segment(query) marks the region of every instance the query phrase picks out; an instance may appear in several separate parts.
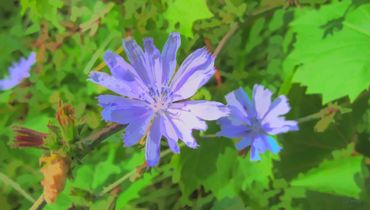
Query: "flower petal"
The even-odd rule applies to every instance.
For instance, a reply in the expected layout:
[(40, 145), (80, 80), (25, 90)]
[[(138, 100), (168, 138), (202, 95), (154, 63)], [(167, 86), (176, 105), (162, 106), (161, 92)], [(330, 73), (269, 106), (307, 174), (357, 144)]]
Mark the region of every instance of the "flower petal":
[(265, 136), (265, 139), (267, 143), (268, 147), (268, 149), (274, 154), (278, 154), (276, 153), (280, 152), (281, 148), (278, 144), (277, 142), (273, 137), (269, 136)]
[(251, 145), (253, 141), (253, 140), (252, 136), (248, 135), (246, 135), (236, 144), (236, 148), (239, 150), (242, 150)]
[(161, 132), (160, 125), (160, 117), (156, 116), (153, 121), (152, 125), (146, 140), (145, 156), (148, 166), (152, 167), (158, 164), (160, 159), (160, 142), (162, 134)]
[(142, 80), (133, 67), (129, 64), (120, 56), (111, 51), (107, 51), (104, 55), (103, 57), (105, 62), (110, 69), (111, 72), (114, 77), (123, 81), (130, 86), (133, 91), (137, 93), (145, 91), (147, 91), (147, 87), (146, 86)]
[(259, 85), (254, 85), (253, 92), (253, 100), (255, 109), (257, 114), (257, 118), (259, 119), (263, 119), (263, 118), (268, 111), (270, 107), (271, 103), (271, 99), (272, 93), (270, 90), (264, 88), (263, 86)]
[(252, 161), (256, 161), (260, 160), (259, 152), (257, 148), (253, 147), (251, 147), (250, 154), (250, 160)]
[(296, 131), (299, 129), (298, 126), (298, 122), (294, 121), (287, 120), (286, 121), (284, 117), (278, 117), (273, 120), (271, 120), (267, 123), (264, 126), (265, 129), (267, 133), (274, 135), (275, 135), (288, 132), (289, 131)]
[(89, 80), (106, 88), (112, 91), (121, 95), (134, 98), (138, 98), (138, 96), (139, 92), (135, 91), (134, 87), (133, 87), (126, 83), (121, 80), (118, 79), (103, 72), (102, 72), (92, 71), (89, 76)]
[(108, 95), (100, 95), (97, 97), (99, 105), (104, 108), (107, 106), (114, 106), (119, 107), (116, 109), (130, 108), (128, 107), (134, 106), (143, 107), (147, 105), (142, 101), (134, 99), (127, 98), (121, 97), (123, 96), (110, 95), (106, 94)]
[(180, 67), (173, 80), (171, 87), (175, 94), (174, 97), (174, 101), (183, 100), (181, 99), (186, 99), (194, 95), (196, 91), (206, 83), (212, 76), (215, 72), (214, 63), (214, 57), (204, 48), (202, 48), (197, 50), (188, 56)]
[(179, 147), (177, 143), (178, 139), (179, 139), (179, 135), (177, 130), (171, 119), (165, 114), (164, 113), (161, 117), (161, 130), (163, 134), (167, 139), (168, 144), (171, 150), (175, 153), (179, 153), (180, 151)]
[(134, 119), (130, 121), (130, 124), (126, 127), (125, 132), (123, 136), (124, 145), (127, 147), (131, 146), (135, 144), (146, 135), (146, 133), (148, 130), (152, 117), (153, 113), (150, 111), (146, 112), (141, 114), (142, 115), (137, 115)]
[(36, 61), (36, 53), (32, 52), (29, 56), (28, 58), (21, 58), (17, 63), (13, 63), (13, 64), (9, 69), (9, 75), (4, 78), (5, 79), (0, 80), (0, 90), (5, 90), (10, 89), (21, 83), (23, 79), (28, 78), (30, 75), (30, 71), (32, 66)]
[(280, 96), (276, 99), (273, 102), (268, 112), (265, 116), (262, 121), (262, 124), (267, 123), (274, 120), (278, 117), (287, 113), (290, 111), (290, 107), (288, 101), (288, 100), (284, 95)]
[(239, 88), (235, 90), (226, 95), (225, 97), (228, 104), (227, 104), (230, 108), (230, 115), (234, 116), (235, 118), (239, 118), (240, 120), (248, 122), (248, 117), (253, 117), (256, 115), (251, 101), (248, 96), (244, 91), (242, 88)]
[[(263, 153), (267, 150), (270, 150), (273, 154), (277, 154), (281, 149), (281, 148), (277, 143), (275, 139), (270, 136), (265, 135), (261, 135), (259, 136), (258, 136), (253, 140), (252, 147), (254, 149), (254, 153), (259, 153), (259, 154)], [(256, 154), (253, 154), (253, 158), (257, 158)], [(251, 160), (258, 160), (256, 159), (252, 159), (252, 153), (251, 155)]]
[(152, 38), (148, 38), (144, 39), (144, 45), (145, 55), (149, 69), (148, 70), (149, 79), (153, 80), (152, 81), (152, 84), (159, 88), (162, 86), (162, 70), (161, 55), (159, 51), (154, 44), (154, 42)]
[[(197, 142), (196, 141), (192, 135), (192, 129), (194, 129), (194, 127), (198, 127), (200, 125), (193, 125), (191, 121), (183, 120), (183, 118), (176, 116), (170, 116), (171, 119), (178, 133), (179, 138), (189, 147), (192, 148), (197, 148), (198, 146)], [(206, 127), (206, 125), (203, 121), (200, 122), (203, 122), (205, 125), (201, 125)], [(202, 123), (195, 122), (196, 124), (200, 124)]]
[(125, 81), (133, 81), (137, 75), (133, 67), (129, 64), (120, 56), (108, 50), (104, 55), (103, 58), (105, 62), (109, 68), (113, 76), (117, 78), (117, 79), (121, 79)]
[(241, 138), (249, 133), (249, 131), (247, 126), (243, 124), (234, 124), (233, 121), (230, 120), (230, 117), (226, 118), (222, 118), (216, 122), (220, 125), (221, 129), (222, 130), (217, 133), (218, 136), (224, 136), (230, 138)]
[(267, 142), (265, 140), (264, 135), (258, 135), (260, 136), (256, 136), (253, 141), (252, 146), (253, 148), (258, 149), (256, 150), (260, 153), (264, 153), (268, 148)]
[(133, 66), (137, 73), (146, 84), (151, 84), (151, 81), (149, 77), (148, 71), (149, 69), (147, 64), (145, 55), (141, 47), (137, 44), (135, 40), (131, 39), (129, 39), (123, 41), (123, 46), (132, 66)]
[[(186, 127), (192, 129), (202, 130), (206, 130), (207, 129), (207, 125), (204, 121), (199, 118), (193, 113), (187, 110), (182, 109), (177, 107), (176, 104), (172, 104), (171, 108), (167, 109), (168, 113), (170, 113), (172, 121), (176, 119), (186, 124)], [(182, 128), (177, 128), (180, 129)]]
[(104, 108), (102, 114), (104, 121), (115, 122), (121, 124), (127, 124), (136, 119), (136, 118), (144, 113), (146, 113), (150, 110), (144, 102), (138, 100), (126, 98), (110, 95), (102, 95), (98, 97), (99, 105)]
[(199, 118), (203, 120), (216, 120), (229, 114), (229, 111), (227, 107), (221, 103), (213, 101), (199, 100), (198, 101), (194, 100), (195, 101), (188, 101), (175, 103), (175, 106), (180, 107), (182, 108), (180, 109), (186, 110), (192, 113)]
[(170, 33), (170, 34), (162, 50), (162, 66), (163, 70), (162, 79), (163, 84), (167, 84), (170, 80), (176, 68), (176, 55), (181, 43), (180, 33)]

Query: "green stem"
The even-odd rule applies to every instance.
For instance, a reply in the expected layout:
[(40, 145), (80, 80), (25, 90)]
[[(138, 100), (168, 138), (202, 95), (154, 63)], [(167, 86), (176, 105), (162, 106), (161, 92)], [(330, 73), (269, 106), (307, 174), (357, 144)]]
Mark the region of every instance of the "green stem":
[(314, 120), (322, 118), (321, 117), (321, 113), (319, 112), (317, 113), (316, 113), (300, 118), (296, 120), (296, 121), (300, 124)]
[(226, 43), (232, 36), (237, 30), (239, 28), (239, 24), (236, 23), (232, 25), (229, 30), (223, 37), (219, 43), (214, 51), (213, 55), (215, 56), (213, 57), (217, 57), (220, 52)]
[[(128, 173), (123, 175), (123, 176), (113, 183), (104, 188), (102, 192), (98, 194), (100, 195), (98, 196), (102, 196), (110, 192), (132, 176), (136, 174), (137, 173), (137, 169), (142, 167), (144, 165), (141, 165), (139, 166), (133, 170), (129, 172)], [(172, 150), (168, 149), (161, 153), (160, 157), (162, 158), (166, 156), (172, 152), (170, 151)]]
[(6, 175), (1, 172), (0, 173), (0, 180), (2, 180), (5, 184), (10, 186), (11, 187), (19, 193), (29, 201), (31, 202), (35, 202), (35, 199), (22, 188), (18, 183), (14, 181)]
[(216, 134), (206, 134), (199, 137), (203, 138), (213, 138), (220, 137)]
[(30, 209), (31, 210), (41, 210), (46, 206), (46, 202), (45, 202), (43, 194), (42, 193), (36, 201), (35, 201)]

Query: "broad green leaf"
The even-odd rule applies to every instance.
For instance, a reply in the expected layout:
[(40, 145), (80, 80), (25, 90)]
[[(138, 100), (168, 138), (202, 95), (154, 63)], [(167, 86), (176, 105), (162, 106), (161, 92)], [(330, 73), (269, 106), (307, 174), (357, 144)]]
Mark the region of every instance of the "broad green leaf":
[(186, 202), (189, 196), (192, 192), (203, 184), (203, 182), (217, 172), (217, 163), (218, 155), (222, 153), (227, 145), (231, 145), (229, 141), (218, 141), (203, 140), (199, 141), (200, 145), (198, 149), (194, 150), (195, 149), (183, 148), (181, 151), (180, 156), (176, 165), (175, 164), (176, 169), (173, 177), (174, 181), (178, 181), (183, 195), (181, 199), (182, 202)]
[(132, 183), (129, 183), (129, 185), (124, 187), (122, 193), (118, 196), (116, 204), (116, 209), (120, 209), (124, 207), (128, 204), (128, 202), (134, 199), (139, 197), (139, 192), (146, 187), (150, 185), (153, 180), (153, 178), (159, 173), (156, 171), (154, 171), (150, 173), (145, 173), (142, 178), (139, 179)]
[(204, 183), (206, 189), (212, 191), (216, 198), (221, 199), (229, 197), (235, 197), (238, 193), (238, 192), (242, 185), (242, 183), (237, 182), (240, 181), (239, 177), (235, 177), (235, 173), (238, 169), (238, 160), (237, 153), (234, 148), (229, 147), (225, 149), (224, 153), (219, 154), (216, 164), (217, 166), (217, 172), (209, 175), (209, 176)]
[(294, 76), (293, 81), (301, 84), (307, 87), (307, 93), (313, 94), (314, 93), (322, 95), (324, 104), (336, 99), (349, 95), (350, 100), (354, 101), (361, 92), (369, 87), (370, 81), (370, 5), (368, 4), (356, 8), (352, 8), (349, 0), (340, 2), (336, 2), (326, 6), (322, 6), (319, 10), (309, 8), (296, 11), (297, 19), (290, 25), (292, 31), (296, 33), (296, 40), (293, 51), (287, 58), (285, 65), (285, 71), (292, 71), (296, 67), (298, 68)]
[(311, 190), (333, 194), (338, 195), (351, 196), (349, 197), (359, 198), (360, 193), (361, 189), (357, 180), (362, 177), (362, 157), (357, 156), (355, 157), (351, 157), (336, 159), (328, 161), (325, 161), (317, 167), (301, 175), (297, 178), (290, 182), (292, 186), (300, 187), (304, 187)]
[(208, 9), (206, 1), (200, 0), (168, 0), (168, 8), (163, 15), (169, 22), (169, 32), (176, 31), (176, 24), (179, 24), (179, 32), (184, 36), (192, 38), (193, 36), (192, 27), (194, 22), (198, 20), (209, 18), (213, 17), (213, 14)]
[(100, 186), (104, 184), (107, 179), (112, 175), (120, 173), (120, 167), (119, 167), (114, 163), (115, 147), (111, 144), (110, 147), (106, 160), (97, 164), (94, 168), (94, 178), (92, 184), (92, 188), (95, 189)]
[(240, 194), (240, 192), (246, 192), (249, 198), (260, 206), (267, 205), (267, 200), (264, 199), (263, 192), (269, 188), (269, 182), (272, 177), (273, 179), (272, 168), (272, 159), (271, 154), (267, 153), (263, 154), (260, 161), (250, 161), (249, 154), (245, 156), (240, 156), (235, 148), (231, 147), (227, 147), (223, 153), (219, 154), (216, 164), (217, 166), (217, 172), (210, 174), (208, 178), (203, 183), (205, 189), (210, 190), (215, 197), (220, 200), (226, 198), (232, 198)]
[(22, 126), (35, 130), (42, 132), (48, 132), (48, 128), (47, 126), (50, 121), (54, 119), (50, 117), (46, 114), (42, 113), (32, 113), (32, 115), (29, 115), (26, 120)]

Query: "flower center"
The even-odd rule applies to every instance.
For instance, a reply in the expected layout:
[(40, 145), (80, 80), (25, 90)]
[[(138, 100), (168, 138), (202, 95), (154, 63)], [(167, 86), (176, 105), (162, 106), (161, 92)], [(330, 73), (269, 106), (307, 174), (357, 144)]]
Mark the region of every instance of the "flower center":
[(251, 132), (255, 134), (259, 134), (264, 133), (264, 129), (262, 127), (261, 123), (258, 119), (254, 118), (251, 120), (251, 124), (250, 126)]
[(156, 112), (165, 112), (168, 108), (171, 103), (172, 103), (173, 95), (172, 91), (167, 87), (161, 87), (160, 89), (149, 87), (149, 91), (148, 93), (152, 99), (152, 102), (149, 103), (149, 105), (155, 113)]

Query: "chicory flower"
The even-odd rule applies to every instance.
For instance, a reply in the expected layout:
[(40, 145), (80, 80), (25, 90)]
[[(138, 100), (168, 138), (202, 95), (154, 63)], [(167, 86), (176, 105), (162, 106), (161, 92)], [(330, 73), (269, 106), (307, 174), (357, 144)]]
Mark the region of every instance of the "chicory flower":
[(192, 130), (207, 130), (207, 125), (204, 120), (216, 120), (227, 115), (229, 111), (222, 103), (202, 100), (192, 101), (187, 100), (195, 94), (197, 90), (209, 80), (215, 72), (214, 63), (215, 58), (204, 48), (197, 49), (186, 58), (176, 72), (176, 55), (180, 45), (180, 35), (176, 33), (171, 33), (161, 52), (155, 46), (152, 38), (144, 39), (144, 50), (132, 39), (124, 40), (123, 45), (128, 57), (130, 64), (121, 57), (110, 51), (105, 52), (104, 60), (110, 69), (111, 75), (101, 72), (93, 72), (89, 75), (91, 81), (107, 88), (120, 95), (99, 95), (98, 100), (103, 109), (102, 114), (104, 120), (121, 124), (128, 124), (123, 139), (125, 146), (131, 146), (146, 138), (145, 147), (145, 157), (149, 166), (154, 166), (158, 164), (160, 157), (160, 141), (162, 136), (166, 138), (170, 149), (175, 153), (179, 153), (178, 140), (182, 140), (189, 148), (196, 148), (198, 144), (192, 135)]
[(226, 98), (230, 112), (230, 116), (218, 120), (221, 130), (217, 135), (233, 138), (237, 138), (242, 139), (236, 144), (237, 150), (242, 150), (251, 145), (250, 160), (260, 160), (259, 154), (269, 150), (275, 154), (279, 152), (281, 148), (276, 141), (271, 135), (275, 135), (291, 131), (298, 130), (298, 123), (294, 121), (285, 120), (284, 114), (288, 113), (290, 110), (288, 99), (282, 95), (273, 101), (271, 100), (272, 92), (260, 85), (255, 85), (253, 91), (252, 102), (242, 88), (240, 88), (226, 95)]
[(30, 75), (30, 70), (32, 66), (36, 61), (36, 55), (33, 51), (29, 56), (28, 58), (22, 58), (11, 66), (8, 71), (9, 75), (4, 78), (5, 79), (0, 80), (0, 90), (5, 90), (10, 89), (21, 83), (23, 79), (28, 78)]

